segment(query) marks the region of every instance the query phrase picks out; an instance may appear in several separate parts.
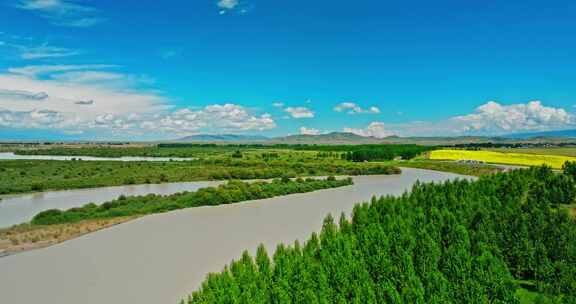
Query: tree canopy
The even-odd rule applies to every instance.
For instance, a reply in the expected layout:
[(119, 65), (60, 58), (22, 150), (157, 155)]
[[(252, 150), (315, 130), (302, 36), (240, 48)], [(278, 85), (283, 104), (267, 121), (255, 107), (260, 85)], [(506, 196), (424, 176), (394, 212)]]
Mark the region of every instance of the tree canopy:
[(519, 280), (533, 282), (535, 291), (540, 293), (540, 303), (576, 303), (576, 222), (558, 205), (574, 202), (574, 180), (565, 175), (554, 173), (550, 168), (542, 167), (485, 176), (476, 181), (460, 180), (436, 184), (416, 184), (411, 192), (398, 197), (373, 198), (371, 202), (356, 205), (350, 219), (341, 216), (337, 222), (331, 215), (327, 217), (319, 234), (314, 234), (303, 244), (296, 243), (291, 246), (279, 245), (272, 256), (268, 256), (264, 247), (258, 247), (255, 259), (246, 251), (239, 260), (233, 262), (220, 273), (209, 275), (200, 289), (182, 303), (371, 303), (520, 303), (516, 292), (519, 287)]

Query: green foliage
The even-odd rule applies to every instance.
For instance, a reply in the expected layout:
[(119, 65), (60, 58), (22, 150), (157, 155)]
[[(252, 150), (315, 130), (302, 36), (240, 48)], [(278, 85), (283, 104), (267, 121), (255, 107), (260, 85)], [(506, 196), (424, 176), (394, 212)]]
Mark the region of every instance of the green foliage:
[[(161, 162), (75, 161), (19, 160), (0, 161), (0, 194), (5, 194), (52, 190), (85, 188), (134, 184), (141, 184), (211, 180), (248, 179), (269, 179), (282, 177), (344, 175), (399, 174), (401, 170), (390, 165), (375, 163), (354, 163), (336, 158), (318, 158), (314, 152), (286, 151), (241, 151), (242, 158), (230, 157), (235, 150), (224, 153), (219, 150), (214, 154), (210, 154), (213, 148), (207, 147), (193, 150), (206, 156), (193, 161)], [(106, 148), (115, 151), (124, 149), (116, 148)], [(65, 151), (81, 149), (69, 149)]]
[[(298, 242), (290, 247), (278, 246), (271, 262), (262, 246), (258, 251), (256, 262), (246, 253), (221, 273), (209, 275), (199, 291), (193, 293), (186, 303), (394, 303), (519, 303), (533, 298), (538, 303), (576, 303), (576, 223), (566, 212), (555, 207), (559, 200), (573, 199), (574, 181), (543, 167), (484, 176), (475, 182), (460, 180), (437, 184), (416, 184), (411, 192), (398, 197), (384, 197), (356, 206), (349, 221), (341, 217), (338, 226), (331, 216), (326, 217), (320, 236), (314, 235), (301, 246)], [(524, 290), (526, 284), (518, 284), (518, 279), (531, 282), (533, 291)]]
[(233, 158), (242, 158), (243, 156), (241, 151), (240, 150), (236, 150), (232, 155)]
[(503, 171), (503, 169), (499, 167), (485, 164), (479, 165), (460, 163), (455, 162), (433, 161), (405, 161), (401, 162), (397, 162), (397, 165), (403, 167), (416, 168), (432, 170), (455, 173), (463, 175), (474, 176), (482, 176), (482, 175), (495, 173)]
[(565, 162), (563, 166), (563, 171), (565, 175), (569, 176), (574, 179), (576, 179), (576, 162), (575, 162), (567, 161), (569, 162)]
[(98, 219), (158, 213), (179, 209), (201, 206), (227, 204), (250, 200), (261, 199), (296, 193), (303, 193), (323, 189), (345, 186), (353, 184), (352, 178), (338, 180), (328, 178), (324, 180), (318, 179), (310, 179), (293, 181), (289, 179), (275, 180), (271, 182), (259, 182), (247, 183), (239, 181), (232, 181), (217, 187), (202, 188), (195, 192), (184, 192), (166, 196), (157, 195), (135, 196), (131, 197), (121, 196), (117, 199), (100, 205), (88, 204), (79, 208), (73, 208), (65, 211), (57, 210), (47, 210), (36, 215), (32, 220), (32, 225), (48, 225), (77, 222), (89, 219)]
[[(358, 153), (358, 155), (368, 155), (366, 160), (390, 160), (396, 157), (401, 157), (405, 159), (410, 159), (424, 152), (436, 149), (433, 147), (410, 144), (378, 144), (356, 145), (307, 145), (297, 144), (293, 145), (285, 144), (266, 145), (262, 144), (225, 144), (221, 145), (211, 144), (167, 143), (162, 144), (138, 147), (134, 146), (102, 146), (68, 147), (51, 146), (40, 148), (15, 150), (15, 154), (28, 155), (49, 155), (72, 156), (117, 157), (129, 156), (152, 157), (172, 157), (179, 158), (194, 157), (232, 152), (237, 157), (245, 151), (255, 151), (260, 150), (269, 151), (273, 150), (300, 151), (318, 151), (322, 153), (317, 156), (324, 157), (338, 151), (337, 156), (342, 152)], [(271, 151), (268, 156), (277, 157)]]
[(332, 148), (324, 147), (318, 147), (322, 150), (326, 150), (333, 149), (333, 151), (346, 151), (342, 154), (342, 158), (347, 160), (356, 162), (369, 161), (387, 161), (399, 158), (406, 160), (412, 159), (421, 154), (435, 149), (435, 147), (412, 145), (392, 145), (389, 144), (385, 145), (365, 145), (343, 146), (332, 146)]

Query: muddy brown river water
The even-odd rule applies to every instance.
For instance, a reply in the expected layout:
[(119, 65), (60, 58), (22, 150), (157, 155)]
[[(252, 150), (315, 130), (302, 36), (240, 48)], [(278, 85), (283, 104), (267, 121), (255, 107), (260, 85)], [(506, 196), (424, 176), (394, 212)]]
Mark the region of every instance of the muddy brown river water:
[(354, 178), (355, 184), (351, 186), (229, 205), (194, 208), (149, 216), (87, 235), (55, 246), (0, 258), (0, 303), (25, 304), (36, 303), (51, 304), (74, 303), (93, 304), (136, 303), (140, 304), (175, 303), (199, 287), (207, 273), (219, 271), (234, 258), (239, 257), (245, 248), (253, 252), (263, 242), (271, 253), (279, 242), (289, 243), (306, 240), (312, 232), (320, 230), (323, 218), (330, 213), (336, 216), (343, 212), (349, 214), (356, 203), (369, 200), (373, 195), (398, 195), (409, 189), (418, 180), (425, 182), (437, 182), (464, 177), (448, 173), (405, 168), (400, 176), (360, 176)]

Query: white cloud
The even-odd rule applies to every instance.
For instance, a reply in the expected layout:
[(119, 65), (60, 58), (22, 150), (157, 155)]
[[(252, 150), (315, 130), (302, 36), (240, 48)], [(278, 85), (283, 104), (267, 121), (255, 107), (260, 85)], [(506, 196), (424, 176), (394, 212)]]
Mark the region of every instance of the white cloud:
[(85, 65), (34, 65), (15, 68), (9, 68), (7, 72), (14, 74), (19, 74), (25, 76), (32, 77), (36, 77), (41, 76), (47, 74), (51, 74), (59, 72), (76, 71), (80, 70), (84, 71), (89, 70), (95, 70), (113, 68), (117, 67), (116, 65), (100, 64), (87, 64)]
[(348, 114), (376, 114), (380, 113), (380, 109), (377, 107), (373, 106), (367, 109), (364, 109), (359, 106), (355, 103), (351, 102), (343, 102), (334, 107), (334, 111), (339, 112), (345, 112)]
[(18, 90), (0, 89), (0, 99), (24, 100), (34, 100), (39, 101), (47, 99), (49, 96), (44, 92), (33, 92), (22, 90)]
[(315, 116), (313, 111), (305, 107), (289, 107), (285, 109), (284, 110), (284, 111), (290, 114), (292, 118), (300, 119), (301, 118), (312, 118)]
[(284, 107), (285, 104), (282, 102), (274, 102), (272, 105), (275, 107), (280, 108)]
[(561, 108), (548, 107), (543, 105), (540, 101), (531, 101), (525, 104), (504, 105), (491, 101), (478, 107), (474, 113), (455, 117), (451, 119), (451, 123), (455, 124), (462, 132), (496, 133), (505, 133), (521, 131), (528, 131), (558, 129), (574, 126), (575, 122), (574, 116)]
[(187, 108), (177, 110), (168, 114), (155, 117), (143, 118), (141, 126), (144, 129), (157, 130), (164, 132), (172, 132), (176, 134), (187, 134), (201, 130), (209, 132), (231, 132), (235, 133), (241, 131), (256, 130), (260, 131), (272, 129), (276, 127), (276, 123), (270, 115), (266, 113), (259, 116), (250, 113), (247, 109), (242, 106), (234, 104), (215, 104), (206, 106), (198, 110)]
[[(8, 73), (0, 74), (0, 110), (2, 114), (4, 127), (18, 127), (64, 129), (62, 128), (83, 129), (90, 128), (98, 115), (106, 114), (121, 115), (126, 115), (130, 113), (157, 113), (169, 109), (168, 101), (163, 96), (135, 87), (129, 86), (119, 87), (103, 85), (99, 83), (78, 83), (55, 78), (59, 71), (77, 70), (83, 67), (95, 67), (99, 65), (86, 65), (84, 66), (31, 66), (9, 70), (17, 73)], [(91, 106), (89, 111), (85, 107), (89, 102)], [(40, 74), (43, 78), (37, 78)]]
[(299, 129), (300, 134), (305, 135), (318, 135), (322, 133), (320, 130), (313, 128), (312, 128), (304, 127), (304, 126)]
[(10, 35), (6, 41), (0, 41), (0, 47), (5, 47), (11, 51), (8, 54), (12, 57), (17, 57), (24, 60), (37, 60), (59, 58), (74, 56), (80, 54), (80, 51), (62, 47), (53, 46), (46, 42), (40, 44), (18, 36)]
[(218, 7), (225, 10), (231, 10), (235, 8), (239, 5), (239, 1), (237, 0), (219, 0), (217, 4)]
[(20, 51), (20, 58), (27, 60), (44, 59), (51, 58), (59, 58), (73, 56), (79, 54), (79, 51), (72, 50), (65, 48), (50, 46), (46, 44), (36, 47), (27, 47), (21, 46), (19, 47)]
[(0, 127), (13, 128), (52, 128), (56, 126), (64, 127), (66, 119), (61, 113), (55, 111), (47, 110), (16, 111), (4, 110), (0, 109)]
[(106, 20), (98, 15), (101, 13), (96, 9), (92, 7), (78, 4), (74, 1), (70, 0), (21, 0), (16, 5), (16, 7), (24, 10), (32, 11), (49, 20), (52, 24), (61, 26), (72, 27), (91, 27)]
[(393, 135), (395, 133), (388, 130), (383, 122), (371, 122), (367, 127), (362, 129), (348, 128), (343, 129), (344, 132), (352, 133), (358, 135), (368, 137), (382, 138)]
[(576, 118), (573, 113), (568, 112), (564, 109), (546, 106), (539, 101), (506, 105), (491, 101), (478, 107), (473, 113), (449, 118), (438, 121), (417, 121), (395, 124), (387, 124), (387, 130), (394, 134), (402, 136), (450, 136), (473, 135), (502, 135), (525, 132), (567, 129), (576, 127)]
[[(214, 104), (199, 108), (174, 109), (166, 98), (154, 92), (141, 87), (142, 83), (119, 82), (111, 84), (110, 80), (125, 79), (132, 79), (131, 75), (119, 73), (101, 74), (97, 71), (81, 70), (82, 67), (101, 67), (97, 65), (81, 65), (77, 66), (54, 66), (28, 67), (10, 70), (20, 73), (8, 73), (0, 74), (0, 127), (7, 128), (51, 129), (68, 134), (81, 134), (91, 130), (110, 138), (138, 138), (134, 136), (153, 138), (171, 138), (196, 132), (239, 132), (251, 130), (267, 130), (277, 127), (274, 119), (267, 113), (257, 115), (242, 106), (234, 104)], [(68, 73), (77, 72), (80, 79), (74, 79)]]
[(100, 71), (94, 71), (89, 70), (85, 71), (71, 71), (50, 75), (50, 78), (56, 80), (69, 83), (88, 84), (110, 87), (128, 87), (140, 85), (150, 85), (154, 83), (154, 80), (144, 75), (135, 75), (116, 72)]

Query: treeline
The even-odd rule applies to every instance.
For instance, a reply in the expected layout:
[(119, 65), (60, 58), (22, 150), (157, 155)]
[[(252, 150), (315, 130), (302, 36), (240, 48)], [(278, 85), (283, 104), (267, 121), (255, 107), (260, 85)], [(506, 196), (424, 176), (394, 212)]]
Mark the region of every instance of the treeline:
[(312, 151), (335, 152), (342, 152), (341, 157), (346, 160), (358, 162), (365, 161), (385, 161), (392, 160), (396, 158), (401, 158), (406, 160), (411, 159), (425, 152), (436, 149), (435, 147), (429, 146), (423, 146), (412, 144), (368, 144), (364, 145), (296, 145), (292, 146), (292, 149), (297, 150)]
[(416, 184), (411, 192), (399, 197), (384, 197), (356, 206), (350, 220), (342, 216), (338, 225), (328, 216), (319, 235), (314, 234), (302, 245), (297, 242), (292, 246), (279, 245), (271, 259), (262, 245), (258, 249), (254, 260), (247, 252), (219, 274), (210, 274), (200, 289), (181, 303), (467, 303), (519, 303), (519, 280), (532, 283), (534, 291), (540, 293), (537, 303), (576, 303), (576, 221), (557, 205), (574, 202), (574, 180), (567, 175), (553, 173), (551, 169), (542, 167), (484, 176), (477, 181), (458, 180), (439, 184)]
[(34, 225), (48, 225), (78, 222), (84, 220), (131, 216), (165, 212), (178, 209), (202, 206), (211, 206), (258, 199), (262, 199), (289, 194), (310, 192), (322, 189), (341, 187), (354, 184), (351, 178), (339, 179), (332, 177), (324, 179), (300, 179), (292, 180), (286, 177), (281, 179), (276, 179), (271, 182), (257, 182), (249, 183), (238, 181), (230, 181), (226, 184), (215, 187), (202, 188), (194, 192), (183, 192), (166, 196), (152, 194), (144, 196), (127, 197), (123, 196), (115, 200), (98, 205), (92, 203), (78, 208), (74, 208), (64, 211), (56, 209), (48, 210), (38, 214), (30, 221)]
[(374, 146), (347, 152), (342, 154), (342, 158), (347, 160), (356, 162), (371, 161), (387, 161), (399, 158), (406, 160), (412, 159), (425, 152), (432, 150), (433, 148), (424, 146), (410, 145), (383, 145), (381, 146)]
[(291, 178), (302, 175), (350, 175), (354, 176), (361, 175), (385, 175), (400, 174), (402, 170), (397, 167), (385, 165), (358, 165), (313, 163), (295, 163), (297, 162), (286, 165), (270, 166), (270, 167), (255, 169), (236, 167), (226, 167), (209, 171), (209, 179), (217, 180), (240, 179), (264, 179), (277, 178), (285, 176)]

